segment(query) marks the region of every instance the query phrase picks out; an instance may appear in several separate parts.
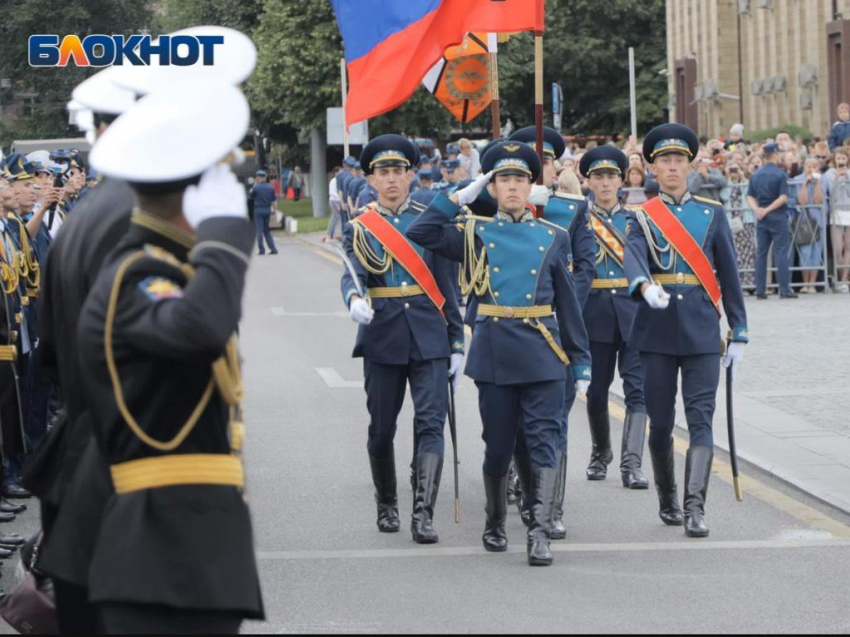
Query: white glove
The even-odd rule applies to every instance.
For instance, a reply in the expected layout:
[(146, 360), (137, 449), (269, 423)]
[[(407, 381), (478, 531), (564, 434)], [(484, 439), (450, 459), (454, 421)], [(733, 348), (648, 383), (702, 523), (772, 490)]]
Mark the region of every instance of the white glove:
[(722, 365), (728, 369), (731, 365), (732, 377), (736, 378), (738, 368), (744, 357), (745, 343), (739, 342), (733, 342), (728, 345), (726, 353), (722, 359)]
[(208, 219), (218, 217), (231, 217), (247, 219), (248, 209), (245, 190), (229, 167), (224, 164), (217, 164), (203, 173), (198, 185), (190, 185), (184, 193), (182, 203), (184, 216), (191, 227), (196, 230), (202, 222)]
[(473, 203), (488, 183), (492, 177), (492, 171), (489, 173), (481, 175), (470, 184), (456, 193), (457, 200), (459, 207)]
[(460, 353), (451, 354), (449, 370), (449, 378), (451, 382), (452, 390), (455, 392), (459, 383), (464, 361), (464, 354)]
[(532, 185), (531, 193), (527, 203), (537, 206), (546, 206), (551, 195), (551, 191), (547, 186), (535, 184), (536, 185)]
[(587, 392), (590, 385), (590, 381), (586, 380), (576, 380), (575, 383), (575, 387), (578, 394), (582, 395), (586, 395)]
[(642, 293), (644, 298), (652, 309), (665, 309), (669, 306), (670, 295), (659, 285), (655, 284), (651, 284)]
[(374, 311), (366, 300), (362, 298), (359, 298), (351, 302), (349, 310), (350, 317), (353, 321), (360, 324), (367, 325), (371, 322), (374, 316)]

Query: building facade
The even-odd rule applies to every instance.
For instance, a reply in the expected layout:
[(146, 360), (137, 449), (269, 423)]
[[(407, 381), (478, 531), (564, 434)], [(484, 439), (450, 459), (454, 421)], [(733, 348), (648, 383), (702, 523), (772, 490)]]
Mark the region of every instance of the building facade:
[(850, 100), (850, 0), (667, 0), (668, 82), (671, 120), (686, 123), (706, 137), (726, 135), (733, 123), (742, 122), (750, 132), (790, 124), (802, 126), (824, 138), (836, 116), (837, 103)]

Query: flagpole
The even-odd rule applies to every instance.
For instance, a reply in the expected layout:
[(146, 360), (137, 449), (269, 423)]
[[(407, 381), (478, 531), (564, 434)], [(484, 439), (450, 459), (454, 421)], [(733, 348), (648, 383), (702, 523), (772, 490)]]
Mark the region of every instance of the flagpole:
[[(543, 48), (543, 31), (535, 31), (535, 118), (537, 151), (541, 162), (541, 168), (544, 162), (543, 141), (543, 111), (544, 107)], [(542, 168), (536, 184), (543, 185), (543, 173)], [(538, 217), (543, 217), (543, 206), (537, 206)]]
[(347, 158), (350, 154), (349, 131), (348, 126), (346, 109), (347, 99), (347, 78), (345, 58), (344, 57), (340, 59), (341, 80), (342, 102), (344, 137), (344, 158)]
[(488, 34), (488, 40), (490, 64), (491, 113), (492, 123), (492, 134), (494, 140), (501, 138), (500, 111), (499, 78), (498, 67), (497, 34)]
[(633, 47), (629, 47), (628, 51), (629, 55), (630, 98), (631, 120), (631, 134), (634, 141), (636, 144), (637, 138), (637, 122), (636, 99), (635, 61)]

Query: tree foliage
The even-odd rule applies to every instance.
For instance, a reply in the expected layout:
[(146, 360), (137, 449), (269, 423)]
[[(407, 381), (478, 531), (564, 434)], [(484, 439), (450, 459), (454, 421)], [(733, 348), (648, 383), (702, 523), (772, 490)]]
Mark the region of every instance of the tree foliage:
[(65, 0), (59, 4), (36, 2), (4, 2), (0, 22), (0, 78), (12, 79), (12, 90), (3, 92), (2, 103), (8, 103), (13, 93), (35, 95), (33, 104), (14, 125), (3, 129), (0, 143), (6, 145), (14, 138), (33, 138), (78, 135), (78, 131), (69, 129), (66, 108), (73, 87), (97, 69), (77, 68), (72, 64), (63, 68), (33, 68), (28, 65), (27, 38), (33, 34), (76, 34), (82, 37), (91, 34), (131, 34), (155, 29), (154, 0)]
[[(0, 78), (13, 78), (15, 91), (38, 94), (31, 114), (18, 121), (12, 130), (0, 131), (0, 141), (7, 142), (10, 137), (51, 137), (75, 133), (68, 129), (65, 106), (73, 86), (93, 71), (76, 67), (32, 69), (27, 64), (27, 37), (34, 33), (160, 33), (200, 24), (224, 24), (252, 35), (258, 47), (258, 66), (247, 87), (256, 126), (274, 140), (295, 149), (311, 127), (325, 128), (326, 108), (341, 105), (339, 61), (343, 51), (335, 16), (327, 0), (67, 0), (58, 6), (33, 2), (16, 3), (14, 10), (4, 11), (0, 31)], [(636, 48), (639, 133), (664, 120), (667, 101), (664, 0), (610, 0), (603, 4), (590, 0), (547, 0), (547, 28), (544, 41), (547, 121), (551, 121), (551, 82), (563, 85), (565, 98), (564, 127), (566, 133), (609, 134), (629, 131), (628, 45)], [(500, 47), (499, 62), (503, 119), (509, 117), (518, 127), (533, 122), (534, 111), (533, 37), (524, 32)], [(421, 88), (403, 106), (369, 122), (371, 135), (398, 132), (444, 140), (459, 126), (429, 93)], [(489, 112), (479, 117), (471, 126), (484, 130), (490, 129)]]
[(165, 10), (162, 18), (163, 32), (170, 32), (194, 26), (205, 25), (212, 25), (229, 27), (250, 35), (257, 26), (262, 6), (262, 0), (165, 0), (164, 4)]
[[(547, 113), (551, 112), (551, 82), (561, 83), (564, 91), (564, 131), (568, 133), (627, 133), (630, 125), (628, 46), (635, 47), (638, 122), (639, 135), (666, 119), (665, 112), (668, 100), (666, 75), (666, 28), (664, 0), (611, 0), (601, 4), (593, 0), (548, 0), (544, 40), (544, 76)], [(533, 36), (525, 32), (500, 47), (499, 66), (501, 85), (502, 111), (519, 126), (533, 122), (534, 115)]]

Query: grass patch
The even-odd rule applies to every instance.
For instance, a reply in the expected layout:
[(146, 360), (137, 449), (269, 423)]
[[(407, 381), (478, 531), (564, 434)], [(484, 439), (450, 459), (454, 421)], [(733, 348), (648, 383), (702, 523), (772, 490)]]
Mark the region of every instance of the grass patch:
[(312, 204), (312, 199), (308, 198), (303, 198), (298, 201), (290, 200), (278, 200), (277, 205), (278, 209), (286, 216), (294, 217), (298, 219), (298, 233), (300, 234), (324, 231), (328, 228), (329, 214), (324, 217), (317, 218), (313, 217)]

